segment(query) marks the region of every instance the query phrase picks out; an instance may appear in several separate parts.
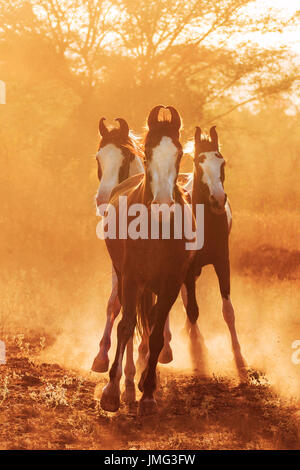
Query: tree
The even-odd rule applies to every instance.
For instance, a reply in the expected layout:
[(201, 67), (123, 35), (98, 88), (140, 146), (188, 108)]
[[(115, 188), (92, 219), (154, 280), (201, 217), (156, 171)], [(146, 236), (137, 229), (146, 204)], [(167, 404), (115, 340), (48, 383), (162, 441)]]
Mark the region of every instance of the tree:
[(290, 91), (299, 76), (291, 51), (286, 47), (266, 44), (262, 41), (270, 32), (278, 34), (296, 26), (297, 18), (283, 18), (273, 9), (255, 9), (253, 0), (192, 0), (188, 2), (183, 0), (69, 0), (10, 0), (7, 6), (0, 8), (0, 42), (12, 35), (21, 39), (30, 33), (50, 43), (60, 58), (61, 66), (56, 68), (56, 74), (67, 68), (66, 80), (83, 98), (82, 112), (85, 118), (93, 120), (101, 113), (114, 116), (118, 114), (128, 118), (134, 127), (141, 128), (147, 112), (155, 103), (171, 103), (177, 106), (184, 115), (187, 129), (194, 125), (195, 121), (208, 122), (246, 103), (264, 100), (268, 96)]
[(294, 19), (283, 19), (272, 10), (262, 10), (260, 14), (252, 17), (253, 11), (248, 11), (253, 1), (247, 0), (187, 1), (181, 0), (160, 0), (154, 1), (142, 0), (138, 3), (133, 0), (119, 0), (120, 10), (125, 12), (121, 21), (114, 26), (120, 37), (120, 46), (124, 56), (135, 58), (135, 70), (133, 74), (137, 88), (141, 88), (140, 95), (150, 100), (157, 96), (164, 102), (168, 100), (178, 105), (184, 113), (200, 120), (211, 118), (216, 115), (225, 113), (244, 103), (262, 99), (267, 96), (289, 90), (299, 75), (297, 68), (293, 64), (291, 51), (277, 45), (266, 47), (250, 42), (251, 36), (284, 31), (294, 25)]

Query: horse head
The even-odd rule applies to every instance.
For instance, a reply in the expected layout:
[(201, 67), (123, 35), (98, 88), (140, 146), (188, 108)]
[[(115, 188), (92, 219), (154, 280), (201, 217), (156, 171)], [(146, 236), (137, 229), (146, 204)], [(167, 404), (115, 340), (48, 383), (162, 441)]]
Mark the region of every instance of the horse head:
[[(152, 203), (173, 205), (175, 201), (174, 196), (180, 161), (182, 154), (182, 147), (179, 140), (181, 124), (181, 119), (177, 110), (171, 106), (164, 107), (163, 105), (157, 105), (150, 112), (147, 120), (148, 130), (145, 140), (146, 176), (152, 196)], [(162, 109), (169, 111), (170, 117), (159, 121), (159, 114)]]
[[(143, 172), (143, 166), (141, 160), (136, 158), (137, 154), (137, 141), (130, 135), (128, 123), (124, 118), (115, 118), (119, 126), (110, 130), (105, 125), (105, 119), (103, 116), (99, 122), (99, 131), (101, 139), (96, 157), (98, 168), (98, 177), (100, 182), (96, 197), (96, 201), (97, 207), (103, 204), (107, 204), (112, 190), (115, 186), (123, 181), (136, 172)], [(136, 171), (132, 168), (136, 165)]]
[(225, 170), (224, 172), (225, 163), (224, 159), (219, 151), (219, 146), (218, 137), (215, 126), (210, 129), (210, 138), (204, 137), (202, 135), (200, 127), (196, 127), (195, 134), (195, 145), (194, 166), (195, 178), (198, 183), (199, 181), (199, 188), (204, 196), (204, 202), (210, 205), (212, 212), (219, 215), (224, 213), (227, 196), (224, 189)]

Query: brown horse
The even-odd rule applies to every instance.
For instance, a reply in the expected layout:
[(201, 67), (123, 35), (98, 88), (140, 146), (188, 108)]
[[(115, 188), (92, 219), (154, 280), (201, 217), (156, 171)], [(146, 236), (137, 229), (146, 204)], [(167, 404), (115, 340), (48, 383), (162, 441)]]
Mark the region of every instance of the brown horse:
[[(122, 307), (122, 318), (118, 326), (118, 341), (115, 359), (109, 373), (110, 380), (104, 389), (101, 400), (101, 407), (108, 411), (117, 411), (120, 403), (120, 381), (122, 373), (122, 363), (124, 351), (127, 343), (132, 336), (136, 325), (137, 313), (141, 315), (143, 310), (138, 308), (145, 293), (156, 294), (156, 302), (150, 312), (146, 312), (147, 319), (142, 315), (141, 319), (145, 328), (147, 320), (150, 332), (149, 345), (150, 352), (147, 366), (142, 375), (139, 386), (143, 393), (140, 403), (140, 413), (152, 412), (156, 405), (154, 394), (156, 383), (156, 367), (159, 355), (164, 345), (164, 326), (170, 310), (186, 278), (187, 273), (195, 251), (186, 249), (186, 237), (176, 238), (173, 231), (168, 239), (164, 239), (161, 235), (157, 238), (124, 238), (120, 236), (120, 226), (116, 238), (106, 238), (106, 243), (118, 280), (118, 294)], [(148, 132), (145, 139), (145, 154), (146, 174), (132, 177), (120, 185), (113, 191), (109, 206), (114, 208), (117, 220), (120, 220), (120, 196), (127, 197), (128, 206), (139, 204), (147, 208), (146, 218), (149, 227), (152, 214), (151, 203), (171, 205), (175, 204), (183, 209), (187, 209), (187, 202), (183, 192), (177, 184), (177, 180), (182, 149), (179, 139), (181, 120), (177, 111), (172, 107), (167, 107), (171, 115), (171, 120), (158, 121), (159, 110), (164, 106), (156, 106), (150, 113), (148, 119)]]
[[(114, 188), (131, 176), (145, 172), (143, 163), (144, 157), (144, 152), (140, 143), (139, 139), (130, 132), (129, 127), (125, 119), (118, 118), (119, 127), (109, 130), (105, 124), (105, 118), (101, 118), (99, 122), (99, 131), (101, 139), (96, 157), (98, 172), (99, 185), (96, 197), (97, 212), (101, 205), (108, 204), (111, 193)], [(99, 373), (108, 371), (109, 366), (109, 359), (108, 354), (111, 344), (111, 336), (113, 325), (120, 311), (121, 305), (118, 298), (118, 283), (117, 276), (112, 265), (112, 287), (106, 310), (106, 325), (99, 346), (99, 351), (92, 364), (92, 370)], [(126, 387), (124, 397), (127, 402), (135, 401), (135, 395), (133, 379), (135, 372), (135, 368), (133, 362), (133, 340), (131, 339), (127, 344), (127, 358), (125, 370), (126, 380)], [(164, 347), (160, 355), (159, 361), (163, 363), (169, 363), (172, 359), (172, 352), (170, 346), (171, 335), (168, 317), (164, 331)], [(143, 342), (139, 350), (139, 364), (145, 364), (145, 355), (149, 352), (144, 348)]]
[(195, 283), (205, 265), (212, 264), (217, 275), (223, 304), (223, 316), (228, 326), (230, 332), (233, 352), (236, 365), (241, 380), (245, 380), (247, 376), (246, 369), (246, 363), (242, 355), (235, 326), (235, 316), (230, 297), (230, 270), (229, 247), (229, 235), (232, 223), (232, 212), (224, 190), (225, 170), (225, 161), (219, 150), (218, 136), (215, 127), (210, 128), (210, 139), (201, 135), (201, 129), (197, 126), (195, 136), (194, 175), (181, 175), (181, 182), (191, 195), (193, 208), (198, 204), (204, 204), (204, 246), (198, 250), (189, 271), (190, 282), (189, 286), (190, 290), (187, 294), (185, 286), (183, 286), (181, 291), (184, 304), (187, 309), (189, 304), (193, 306), (186, 323), (186, 329), (191, 339), (192, 354), (196, 367), (206, 374), (206, 362), (204, 342), (197, 325), (199, 311), (195, 294)]
[[(99, 131), (101, 139), (96, 157), (98, 172), (99, 185), (96, 197), (97, 212), (102, 205), (107, 205), (112, 191), (116, 185), (120, 184), (129, 177), (140, 173), (144, 173), (143, 158), (143, 152), (137, 138), (130, 133), (128, 124), (124, 119), (118, 118), (119, 127), (109, 130), (104, 123), (105, 118), (101, 118), (99, 122)], [(118, 285), (117, 276), (112, 265), (112, 290), (108, 301), (106, 313), (106, 325), (99, 345), (100, 349), (92, 364), (92, 370), (95, 372), (104, 372), (108, 370), (109, 364), (108, 354), (111, 344), (111, 334), (114, 322), (120, 311), (121, 305), (118, 296)], [(135, 390), (133, 379), (135, 372), (135, 368), (133, 360), (133, 338), (131, 338), (127, 345), (127, 358), (125, 370), (126, 380), (126, 386), (124, 396), (125, 402), (131, 402), (135, 401)]]
[[(102, 205), (108, 204), (111, 192), (116, 186), (135, 174), (144, 173), (143, 158), (144, 155), (137, 139), (130, 133), (128, 124), (124, 119), (120, 118), (116, 119), (119, 123), (119, 127), (109, 130), (104, 123), (105, 118), (101, 118), (99, 122), (99, 131), (101, 139), (96, 157), (98, 172), (99, 185), (96, 197), (97, 212)], [(111, 333), (114, 322), (120, 311), (121, 305), (118, 298), (118, 287), (116, 274), (112, 266), (112, 290), (108, 301), (106, 313), (106, 325), (99, 345), (100, 349), (93, 362), (92, 369), (95, 372), (107, 372), (109, 365), (108, 353), (111, 345)], [(130, 343), (127, 347), (131, 350), (134, 346)], [(127, 369), (130, 370), (130, 365)], [(129, 364), (131, 363), (129, 358)]]

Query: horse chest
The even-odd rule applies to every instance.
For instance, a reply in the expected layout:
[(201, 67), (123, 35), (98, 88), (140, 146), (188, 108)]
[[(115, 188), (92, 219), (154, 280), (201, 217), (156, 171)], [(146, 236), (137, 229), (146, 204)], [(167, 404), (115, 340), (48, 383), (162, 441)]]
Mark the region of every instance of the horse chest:
[(139, 283), (149, 283), (156, 286), (161, 283), (165, 279), (178, 276), (178, 264), (182, 267), (188, 264), (191, 254), (185, 250), (184, 240), (132, 240), (129, 241), (124, 268), (124, 272), (130, 271)]
[(210, 213), (210, 211), (206, 210), (204, 220), (204, 244), (201, 250), (197, 251), (195, 264), (200, 268), (208, 264), (213, 264), (220, 259), (228, 257), (228, 235), (229, 235), (227, 218), (225, 214), (220, 216), (215, 216)]

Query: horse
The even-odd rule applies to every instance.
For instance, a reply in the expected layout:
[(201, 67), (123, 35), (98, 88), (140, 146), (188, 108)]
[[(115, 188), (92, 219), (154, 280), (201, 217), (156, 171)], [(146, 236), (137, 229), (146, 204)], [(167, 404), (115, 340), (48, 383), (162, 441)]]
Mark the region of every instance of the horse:
[[(186, 278), (187, 272), (195, 252), (186, 248), (186, 237), (176, 238), (173, 232), (170, 239), (139, 238), (135, 239), (119, 237), (105, 239), (106, 243), (118, 280), (118, 294), (122, 307), (122, 317), (117, 330), (117, 348), (114, 361), (109, 373), (109, 382), (103, 389), (100, 405), (105, 411), (118, 411), (120, 404), (120, 381), (122, 374), (122, 363), (125, 347), (132, 336), (137, 322), (137, 315), (145, 327), (147, 321), (152, 323), (149, 327), (149, 359), (140, 379), (139, 388), (143, 394), (139, 404), (140, 414), (149, 414), (157, 408), (154, 393), (156, 386), (156, 368), (159, 355), (164, 345), (164, 326), (170, 311)], [(145, 173), (128, 179), (114, 189), (111, 196), (109, 205), (114, 208), (117, 220), (119, 220), (120, 204), (121, 196), (127, 196), (128, 206), (141, 203), (147, 210), (146, 219), (151, 218), (151, 207), (153, 203), (171, 205), (175, 204), (183, 209), (188, 207), (184, 192), (177, 183), (180, 161), (183, 153), (180, 139), (181, 118), (176, 109), (170, 106), (166, 107), (171, 115), (171, 120), (158, 120), (158, 114), (164, 106), (158, 105), (151, 110), (147, 120), (148, 130), (145, 139)], [(149, 293), (156, 296), (156, 303), (145, 313), (139, 306), (144, 294)]]
[(204, 204), (204, 245), (196, 254), (189, 271), (190, 283), (188, 294), (184, 284), (181, 291), (184, 306), (193, 305), (194, 311), (188, 315), (186, 322), (186, 332), (190, 335), (192, 356), (195, 366), (206, 376), (206, 350), (202, 336), (197, 325), (199, 311), (195, 294), (195, 283), (205, 265), (212, 264), (218, 278), (220, 291), (222, 299), (222, 313), (230, 333), (233, 353), (236, 366), (240, 378), (243, 382), (247, 379), (246, 362), (242, 354), (235, 326), (235, 315), (230, 296), (230, 273), (229, 236), (232, 225), (232, 211), (224, 189), (225, 173), (225, 161), (219, 150), (219, 143), (216, 129), (214, 125), (210, 130), (210, 138), (203, 136), (200, 127), (196, 127), (194, 139), (195, 146), (193, 174), (181, 174), (181, 183), (191, 195), (193, 208), (198, 204)]
[[(99, 184), (98, 190), (95, 198), (97, 211), (101, 205), (108, 204), (111, 193), (116, 186), (132, 176), (138, 174), (144, 174), (144, 153), (140, 143), (139, 139), (130, 132), (128, 124), (125, 119), (121, 118), (115, 119), (119, 124), (119, 128), (115, 128), (109, 131), (104, 122), (106, 118), (102, 117), (99, 122), (99, 132), (101, 139), (96, 156)], [(108, 354), (111, 344), (111, 334), (114, 323), (120, 311), (121, 305), (118, 296), (118, 282), (116, 273), (112, 265), (112, 287), (106, 310), (106, 323), (102, 337), (99, 344), (99, 351), (94, 359), (91, 370), (99, 373), (106, 372), (109, 367), (109, 361)], [(127, 363), (125, 368), (126, 382), (126, 387), (124, 397), (125, 401), (129, 403), (135, 401), (135, 393), (131, 378), (133, 358), (133, 339), (131, 338), (127, 344)], [(164, 347), (159, 357), (159, 361), (165, 364), (171, 362), (173, 358), (172, 351), (170, 346), (171, 336), (169, 321), (169, 316), (164, 327)], [(142, 341), (139, 351), (139, 363), (141, 368), (145, 361), (145, 356), (147, 352)]]
[[(125, 180), (129, 177), (136, 174), (144, 173), (143, 158), (143, 153), (137, 139), (130, 132), (128, 124), (125, 119), (121, 118), (115, 119), (119, 124), (119, 128), (115, 128), (109, 131), (104, 122), (106, 118), (102, 117), (99, 122), (99, 133), (101, 138), (96, 158), (98, 172), (99, 185), (96, 197), (96, 203), (97, 211), (100, 206), (108, 204), (111, 192), (114, 187)], [(118, 297), (117, 277), (112, 265), (112, 287), (106, 310), (106, 325), (99, 346), (99, 351), (92, 364), (92, 371), (97, 372), (107, 372), (109, 365), (108, 351), (111, 345), (111, 333), (114, 322), (120, 311), (121, 306)], [(128, 345), (129, 352), (133, 347), (131, 341)]]

